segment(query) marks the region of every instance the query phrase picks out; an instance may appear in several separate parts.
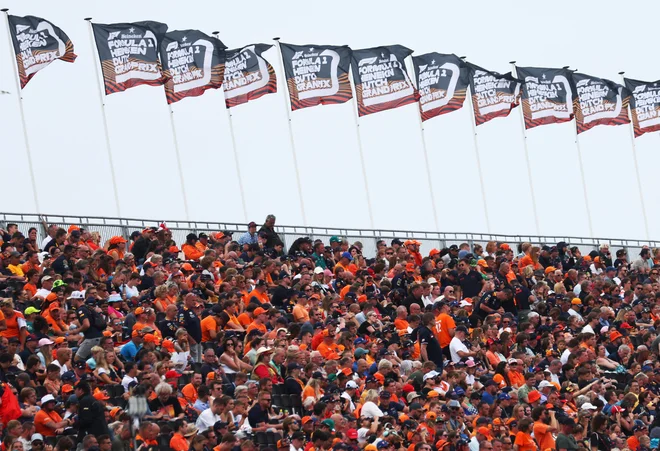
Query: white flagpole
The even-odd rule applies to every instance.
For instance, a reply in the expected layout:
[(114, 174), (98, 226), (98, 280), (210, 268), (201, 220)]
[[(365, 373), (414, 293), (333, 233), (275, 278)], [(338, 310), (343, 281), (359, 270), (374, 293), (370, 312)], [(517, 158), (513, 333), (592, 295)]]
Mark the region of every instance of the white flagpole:
[[(242, 207), (244, 215), (244, 220), (247, 224), (248, 220), (248, 217), (246, 201), (242, 179), (239, 160), (236, 143), (233, 124), (233, 116), (230, 108), (227, 107), (225, 102), (225, 108), (227, 115), (234, 157), (241, 199)], [(219, 31), (215, 31), (211, 34), (218, 39)], [(224, 93), (223, 89), (223, 100), (225, 100)]]
[[(471, 118), (470, 121), (472, 129), (477, 166), (481, 189), (487, 232), (491, 234), (491, 227), (489, 217), (485, 186), (483, 176), (477, 135), (476, 122), (474, 115), (472, 96), (471, 92), (468, 88), (466, 97), (468, 97), (469, 107), (470, 111), (469, 114)], [(460, 57), (464, 62), (466, 57)]]
[[(636, 176), (640, 200), (641, 206), (645, 229), (646, 239), (650, 241), (650, 234), (648, 221), (646, 211), (645, 204), (640, 175), (638, 161), (635, 139), (634, 132), (634, 124), (631, 117), (630, 128), (629, 126), (630, 131), (631, 145), (633, 156), (634, 165)], [(624, 71), (618, 73), (620, 74), (623, 86), (625, 86), (625, 82)], [(632, 116), (632, 110), (631, 113)]]
[(579, 139), (579, 136), (577, 128), (577, 117), (575, 120), (575, 140), (579, 162), (579, 167), (580, 171), (586, 210), (588, 218), (588, 224), (590, 236), (594, 237), (590, 206), (588, 198), (587, 190), (586, 185), (586, 178), (585, 178), (583, 161)]
[[(425, 130), (420, 109), (420, 105), (418, 102), (418, 109), (417, 113), (420, 129), (426, 172), (429, 188), (430, 197), (432, 204), (432, 210), (436, 231), (440, 232), (439, 222), (436, 203), (434, 193), (431, 174), (425, 135)], [(414, 64), (412, 60), (412, 56), (407, 58), (409, 72), (412, 74), (411, 81), (416, 85), (417, 80), (415, 75)]]
[[(524, 147), (530, 190), (533, 211), (535, 223), (535, 227), (537, 236), (540, 236), (540, 228), (535, 196), (534, 187), (532, 176), (526, 132), (524, 118), (522, 99), (521, 100), (521, 104), (519, 105)], [(516, 66), (515, 65), (516, 61), (511, 61), (510, 63), (512, 67), (512, 75), (517, 76)]]
[(174, 117), (174, 111), (171, 105), (172, 104), (168, 104), (170, 121), (175, 152), (179, 176), (182, 190), (184, 211), (186, 219), (190, 221), (190, 217), (184, 178), (182, 167), (180, 154), (176, 129)]
[[(369, 219), (371, 229), (375, 229), (375, 225), (371, 200), (366, 170), (363, 148), (362, 144), (360, 126), (358, 114), (358, 108), (356, 90), (352, 83), (349, 82), (351, 86), (353, 99), (352, 100), (353, 106), (352, 106), (356, 127), (356, 131), (360, 161), (365, 189)], [(352, 63), (350, 69), (352, 77)]]
[(9, 55), (10, 55), (12, 71), (14, 74), (15, 81), (18, 98), (19, 111), (21, 119), (28, 163), (36, 211), (37, 213), (41, 213), (40, 207), (38, 199), (37, 188), (30, 147), (24, 111), (22, 93), (19, 80), (17, 63), (15, 57), (8, 15), (8, 7), (0, 10), (5, 13), (6, 22), (9, 41)]
[(296, 179), (302, 217), (304, 226), (308, 225), (304, 203), (302, 187), (300, 177), (294, 138), (288, 97), (288, 92), (287, 81), (283, 63), (283, 59), (279, 41), (280, 37), (275, 37), (272, 39), (276, 42), (279, 58), (279, 66), (281, 67), (280, 78), (283, 89), (282, 95), (284, 102), (289, 130), (290, 140)]
[(92, 52), (94, 55), (92, 58), (92, 62), (94, 66), (97, 80), (96, 83), (98, 91), (99, 101), (101, 106), (104, 132), (106, 143), (106, 148), (110, 165), (110, 172), (113, 189), (117, 212), (117, 216), (121, 217), (121, 209), (119, 199), (116, 179), (113, 159), (112, 155), (110, 139), (103, 92), (99, 83), (103, 81), (99, 68), (100, 61), (97, 61), (97, 48), (95, 42), (93, 30), (91, 21), (92, 17), (83, 19), (88, 22), (89, 26), (90, 40)]

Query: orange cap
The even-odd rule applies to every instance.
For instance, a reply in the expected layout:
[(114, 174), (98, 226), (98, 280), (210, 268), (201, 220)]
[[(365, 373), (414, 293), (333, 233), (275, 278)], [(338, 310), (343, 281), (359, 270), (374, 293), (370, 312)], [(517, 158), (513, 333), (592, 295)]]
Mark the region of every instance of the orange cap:
[(160, 344), (160, 340), (154, 334), (150, 333), (149, 334), (145, 334), (144, 339), (144, 341), (148, 343), (151, 342), (157, 344), (157, 345)]
[(437, 249), (436, 248), (432, 249), (429, 253), (429, 257), (433, 257), (433, 256), (438, 254), (441, 252)]
[(258, 315), (267, 313), (267, 312), (264, 308), (260, 307), (258, 307), (253, 311), (254, 316), (258, 316)]
[(53, 340), (55, 344), (60, 344), (64, 343), (66, 339), (65, 338), (66, 337), (61, 337), (57, 337)]
[(115, 407), (110, 410), (110, 417), (113, 419), (115, 419), (118, 414), (123, 410), (121, 407)]
[(191, 264), (189, 263), (183, 263), (180, 268), (182, 270), (188, 271), (192, 271), (194, 270)]
[(224, 233), (222, 232), (217, 232), (213, 234), (213, 238), (216, 240), (219, 240), (225, 237)]
[(483, 435), (487, 437), (490, 437), (490, 431), (488, 428), (484, 427), (481, 427), (477, 429), (477, 431), (478, 433)]
[(48, 301), (56, 301), (57, 299), (57, 294), (55, 293), (50, 293), (46, 296), (45, 300)]
[(76, 230), (80, 231), (80, 227), (76, 225), (70, 225), (68, 229), (68, 231), (69, 235), (72, 231)]
[(552, 266), (548, 266), (545, 270), (545, 274), (548, 274), (555, 271), (556, 269), (556, 268)]
[(412, 263), (407, 263), (406, 266), (406, 271), (409, 272), (414, 272), (415, 270), (415, 265)]
[(209, 372), (206, 377), (207, 380), (215, 380), (216, 378), (215, 372)]
[(145, 309), (142, 307), (137, 307), (135, 310), (135, 315), (139, 315), (145, 313)]
[(175, 245), (171, 246), (170, 247), (168, 250), (170, 253), (179, 253), (180, 251), (180, 249)]
[(503, 250), (510, 250), (510, 246), (506, 243), (503, 243), (500, 245), (500, 249)]
[(111, 337), (112, 336), (112, 332), (108, 330), (104, 330), (103, 332), (103, 336), (107, 337)]
[(69, 393), (74, 391), (74, 389), (72, 385), (68, 384), (64, 384), (61, 389), (62, 393)]
[(174, 345), (172, 341), (168, 339), (164, 339), (162, 343), (162, 348), (163, 348), (169, 352), (172, 353), (175, 351)]
[(93, 397), (97, 400), (106, 400), (110, 399), (110, 398), (105, 391), (102, 391), (97, 388), (94, 392), (93, 395)]

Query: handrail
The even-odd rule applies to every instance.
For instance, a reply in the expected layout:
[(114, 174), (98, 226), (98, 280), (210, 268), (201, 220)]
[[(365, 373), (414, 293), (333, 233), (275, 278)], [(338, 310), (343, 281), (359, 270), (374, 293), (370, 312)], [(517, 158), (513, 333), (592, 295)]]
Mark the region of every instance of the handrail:
[[(563, 241), (572, 245), (596, 247), (602, 244), (627, 248), (639, 248), (643, 246), (660, 247), (660, 241), (623, 238), (583, 237), (559, 235), (499, 234), (471, 232), (439, 232), (389, 229), (373, 229), (315, 226), (275, 225), (276, 231), (285, 237), (285, 244), (290, 243), (298, 237), (304, 236), (319, 237), (329, 237), (334, 235), (355, 240), (371, 240), (367, 247), (375, 249), (375, 241), (379, 239), (417, 239), (434, 247), (443, 246), (450, 242), (466, 242), (471, 245), (476, 242), (498, 241), (511, 244), (525, 242), (536, 244), (553, 244)], [(102, 228), (106, 239), (113, 234), (121, 234), (128, 237), (133, 230), (143, 227), (154, 226), (164, 223), (173, 231), (219, 231), (246, 232), (247, 224), (230, 222), (214, 221), (161, 220), (132, 218), (124, 218), (54, 214), (12, 213), (0, 213), (0, 222), (30, 225), (40, 224), (44, 221), (49, 224), (74, 225)]]

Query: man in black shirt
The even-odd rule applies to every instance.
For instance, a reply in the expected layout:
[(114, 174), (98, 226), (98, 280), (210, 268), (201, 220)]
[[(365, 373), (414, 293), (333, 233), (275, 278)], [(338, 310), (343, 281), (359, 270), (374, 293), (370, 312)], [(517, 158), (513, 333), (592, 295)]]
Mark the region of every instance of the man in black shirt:
[(462, 290), (464, 298), (472, 298), (478, 295), (481, 291), (484, 281), (479, 272), (471, 268), (470, 261), (466, 258), (459, 260), (458, 267), (459, 272), (458, 276), (458, 280)]
[(507, 288), (499, 292), (491, 291), (485, 293), (482, 297), (480, 301), (478, 315), (484, 320), (488, 315), (496, 313), (505, 313), (505, 311), (502, 307), (502, 302), (511, 300), (513, 296), (511, 290)]
[(269, 413), (271, 409), (271, 393), (264, 391), (260, 391), (258, 397), (258, 402), (248, 411), (248, 419), (253, 431), (258, 432), (263, 432), (269, 429), (282, 429), (282, 423), (273, 424), (269, 424)]
[[(83, 333), (84, 339), (79, 348), (75, 356), (75, 360), (86, 360), (90, 356), (92, 347), (99, 345), (102, 335), (102, 330), (98, 328), (95, 322), (95, 317), (101, 314), (99, 307), (94, 305), (98, 302), (95, 298), (89, 298), (87, 302), (90, 307), (83, 305), (83, 299), (76, 297), (71, 297), (71, 302), (76, 311), (76, 313), (80, 326), (78, 329), (68, 332), (71, 334)], [(89, 309), (95, 309), (94, 313)]]
[(201, 322), (194, 310), (199, 303), (198, 296), (194, 293), (188, 293), (184, 298), (184, 307), (179, 311), (178, 318), (179, 325), (187, 330), (189, 339), (191, 355), (195, 362), (201, 362), (202, 351), (201, 342)]
[(285, 271), (281, 271), (279, 285), (272, 290), (271, 304), (278, 308), (282, 308), (284, 302), (290, 298), (292, 294), (293, 290), (291, 288), (291, 278), (289, 274)]
[(73, 270), (73, 261), (72, 259), (76, 248), (72, 245), (66, 245), (62, 254), (52, 262), (51, 266), (54, 271), (58, 274), (63, 275), (65, 272)]
[(135, 258), (135, 261), (139, 263), (144, 260), (149, 248), (153, 232), (152, 228), (147, 228), (142, 231), (141, 235), (135, 242), (131, 250)]
[(429, 312), (423, 315), (422, 320), (422, 325), (419, 329), (417, 334), (420, 345), (420, 350), (422, 361), (431, 361), (435, 363), (439, 369), (439, 371), (442, 371), (443, 365), (443, 355), (441, 347), (432, 330), (435, 324), (435, 317), (433, 313)]

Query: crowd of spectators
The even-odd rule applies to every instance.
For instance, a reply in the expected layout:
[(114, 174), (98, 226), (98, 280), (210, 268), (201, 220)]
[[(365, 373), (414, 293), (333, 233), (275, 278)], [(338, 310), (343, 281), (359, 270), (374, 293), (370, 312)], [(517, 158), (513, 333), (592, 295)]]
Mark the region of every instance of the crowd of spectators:
[(175, 242), (166, 224), (103, 240), (98, 232), (79, 226), (44, 225), (43, 240), (36, 228), (20, 231), (15, 223), (0, 229), (0, 415), (3, 451), (210, 451), (445, 451), (658, 450), (660, 423), (656, 410), (660, 390), (660, 250), (645, 247), (630, 259), (625, 249), (612, 250), (605, 244), (587, 254), (565, 242), (544, 244), (495, 242), (454, 245), (422, 255), (418, 240), (378, 240), (376, 255), (363, 255), (363, 244), (332, 235), (327, 242), (302, 237), (285, 247), (270, 214), (261, 227), (251, 221), (244, 233), (189, 233), (184, 244)]

